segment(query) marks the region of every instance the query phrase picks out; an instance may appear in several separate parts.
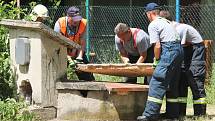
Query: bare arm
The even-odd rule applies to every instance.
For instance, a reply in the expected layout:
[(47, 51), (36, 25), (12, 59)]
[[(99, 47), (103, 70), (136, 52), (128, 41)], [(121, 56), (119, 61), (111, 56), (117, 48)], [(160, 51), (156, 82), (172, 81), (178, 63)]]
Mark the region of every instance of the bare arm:
[(120, 56), (124, 64), (125, 63), (129, 63), (129, 59), (127, 53), (123, 48), (120, 52)]
[(141, 53), (139, 58), (137, 62), (135, 63), (143, 63), (145, 60), (147, 56), (147, 51), (142, 53)]
[(85, 30), (80, 37), (80, 42), (81, 48), (82, 49), (78, 50), (77, 59), (82, 59), (83, 57), (84, 51), (85, 53), (86, 43), (86, 30)]
[(157, 61), (158, 60), (160, 59), (161, 48), (160, 41), (158, 41), (155, 43), (154, 50), (154, 55)]
[(80, 43), (81, 41), (80, 45), (81, 43), (81, 49), (79, 50), (78, 51), (77, 59), (83, 59), (83, 55), (85, 50), (86, 44), (85, 40), (81, 40)]

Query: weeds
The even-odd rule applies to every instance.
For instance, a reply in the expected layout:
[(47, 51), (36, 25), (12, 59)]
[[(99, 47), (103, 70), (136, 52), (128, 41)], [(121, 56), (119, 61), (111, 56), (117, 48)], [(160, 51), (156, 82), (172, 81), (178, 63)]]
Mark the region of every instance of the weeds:
[(27, 108), (26, 104), (22, 102), (16, 102), (15, 99), (7, 99), (4, 101), (0, 101), (0, 120), (3, 121), (35, 121), (37, 120), (34, 115), (34, 114), (28, 111)]

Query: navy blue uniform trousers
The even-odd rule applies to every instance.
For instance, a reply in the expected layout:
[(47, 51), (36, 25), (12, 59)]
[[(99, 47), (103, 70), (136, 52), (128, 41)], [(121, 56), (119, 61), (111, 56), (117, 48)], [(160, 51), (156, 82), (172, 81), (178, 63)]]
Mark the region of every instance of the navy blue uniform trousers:
[(190, 46), (184, 47), (184, 62), (182, 65), (182, 75), (180, 80), (180, 84), (179, 90), (180, 94), (180, 98), (185, 99), (185, 101), (181, 101), (180, 108), (180, 115), (184, 116), (185, 114), (186, 116), (186, 100), (188, 92), (188, 86), (190, 87), (192, 92), (193, 98), (194, 115), (205, 115), (206, 113), (206, 103), (205, 99), (206, 95), (204, 86), (206, 70), (205, 63), (205, 48), (203, 43), (197, 43), (199, 44), (194, 44)]
[[(149, 117), (158, 117), (160, 112), (160, 110), (162, 103), (163, 98), (166, 93), (168, 87), (172, 81), (175, 81), (175, 75), (179, 72), (176, 70), (181, 67), (181, 63), (183, 60), (183, 50), (181, 45), (180, 42), (163, 42), (165, 43), (161, 43), (161, 53), (160, 60), (153, 74), (149, 84), (149, 88), (148, 97), (145, 109), (143, 113), (144, 116)], [(175, 95), (176, 97), (179, 95)]]

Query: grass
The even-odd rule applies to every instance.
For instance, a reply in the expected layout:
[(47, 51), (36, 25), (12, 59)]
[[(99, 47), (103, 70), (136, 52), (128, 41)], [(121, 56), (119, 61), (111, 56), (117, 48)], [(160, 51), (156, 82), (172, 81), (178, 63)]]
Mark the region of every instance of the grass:
[[(115, 82), (124, 82), (124, 77), (114, 76), (105, 75), (99, 74), (94, 74), (96, 81), (100, 81)], [(137, 83), (141, 83), (140, 84), (144, 83), (144, 77), (138, 77), (137, 79)]]
[(209, 83), (209, 84), (206, 85), (206, 90), (207, 96), (206, 100), (207, 99), (208, 104), (215, 104), (215, 62), (213, 65), (213, 69), (211, 79)]
[(102, 81), (115, 82), (123, 82), (123, 77), (113, 76), (106, 75), (98, 74), (94, 74), (96, 82), (97, 81)]

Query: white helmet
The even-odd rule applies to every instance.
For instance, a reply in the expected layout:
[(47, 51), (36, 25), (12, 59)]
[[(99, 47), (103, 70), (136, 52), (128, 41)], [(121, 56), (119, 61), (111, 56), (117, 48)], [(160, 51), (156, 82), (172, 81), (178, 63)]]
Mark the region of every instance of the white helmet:
[(41, 18), (45, 19), (49, 17), (48, 13), (48, 9), (43, 5), (41, 4), (39, 4), (35, 6), (32, 11), (30, 15), (32, 20), (32, 21), (36, 21), (38, 17), (42, 17)]

